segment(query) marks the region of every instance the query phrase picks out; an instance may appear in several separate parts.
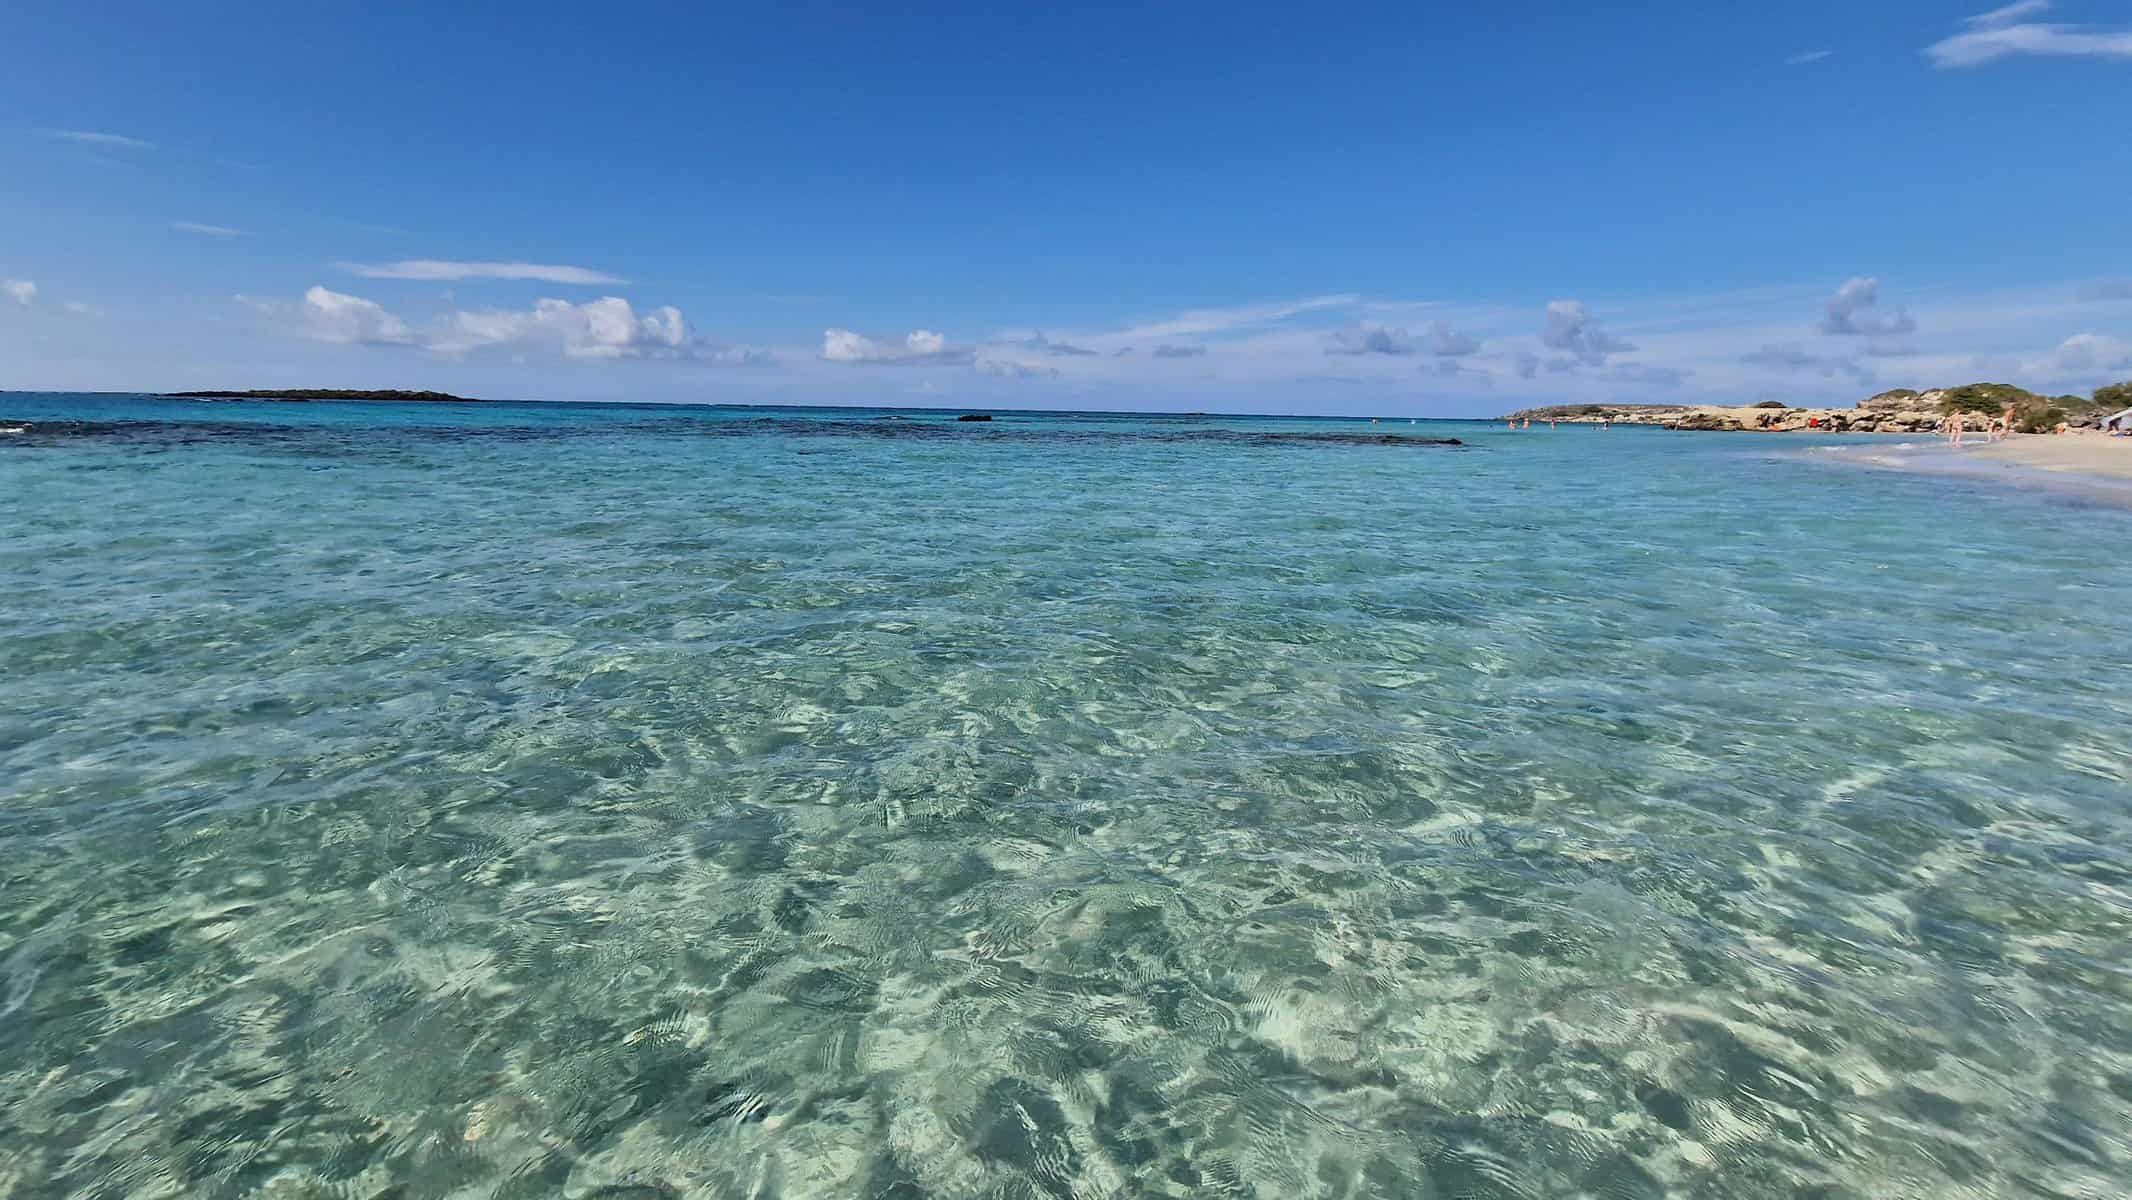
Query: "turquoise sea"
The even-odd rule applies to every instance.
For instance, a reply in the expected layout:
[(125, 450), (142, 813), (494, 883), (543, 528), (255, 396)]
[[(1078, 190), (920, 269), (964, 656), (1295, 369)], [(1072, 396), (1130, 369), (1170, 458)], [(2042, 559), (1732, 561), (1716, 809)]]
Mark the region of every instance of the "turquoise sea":
[(2132, 1180), (2132, 511), (1988, 481), (1837, 466), (1816, 439), (1442, 423), (1056, 415), (518, 405), (277, 404), (1, 394), (0, 478), (0, 1194), (15, 1197), (935, 1197), (2114, 1197)]

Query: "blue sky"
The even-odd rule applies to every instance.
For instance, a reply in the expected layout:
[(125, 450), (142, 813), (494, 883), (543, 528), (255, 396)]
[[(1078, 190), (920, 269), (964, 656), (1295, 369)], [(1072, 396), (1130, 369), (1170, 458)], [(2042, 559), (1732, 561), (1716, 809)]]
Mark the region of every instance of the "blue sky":
[(0, 387), (406, 386), (519, 398), (1474, 414), (1552, 400), (1849, 401), (1875, 389), (2001, 379), (2057, 392), (2132, 376), (2132, 2), (1937, 3), (1583, 6), (1517, 0), (1489, 6), (862, 7), (292, 6), (8, 6), (0, 28)]

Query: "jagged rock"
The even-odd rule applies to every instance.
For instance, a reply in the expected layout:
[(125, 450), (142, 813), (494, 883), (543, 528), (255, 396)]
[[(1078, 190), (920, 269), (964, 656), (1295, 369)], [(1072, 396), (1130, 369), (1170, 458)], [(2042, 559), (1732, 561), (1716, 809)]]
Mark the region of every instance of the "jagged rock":
[(1661, 426), (1668, 429), (1699, 431), (1809, 432), (1927, 434), (1940, 432), (1948, 410), (1966, 411), (1972, 431), (1979, 432), (2009, 404), (2014, 405), (2016, 428), (2043, 428), (2062, 420), (2076, 426), (2095, 422), (2106, 408), (2076, 396), (2044, 397), (2007, 384), (1980, 383), (1921, 391), (1895, 388), (1861, 400), (1853, 408), (1795, 408), (1771, 400), (1745, 406), (1697, 405), (1565, 405), (1534, 408), (1512, 414), (1510, 419), (1587, 424), (1606, 422)]

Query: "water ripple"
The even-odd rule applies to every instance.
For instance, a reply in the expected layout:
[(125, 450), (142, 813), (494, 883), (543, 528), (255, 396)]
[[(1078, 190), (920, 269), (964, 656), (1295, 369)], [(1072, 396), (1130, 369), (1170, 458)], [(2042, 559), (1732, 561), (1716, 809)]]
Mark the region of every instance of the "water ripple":
[(2132, 1188), (2132, 821), (2125, 808), (2132, 641), (2110, 607), (2132, 590), (2122, 516), (1945, 481), (1875, 476), (1650, 432), (1457, 436), (1484, 453), (1426, 453), (1353, 424), (688, 412), (147, 404), (62, 399), (15, 403), (0, 485), (20, 509), (0, 569), (0, 1192), (28, 1196), (1606, 1196), (2118, 1195)]

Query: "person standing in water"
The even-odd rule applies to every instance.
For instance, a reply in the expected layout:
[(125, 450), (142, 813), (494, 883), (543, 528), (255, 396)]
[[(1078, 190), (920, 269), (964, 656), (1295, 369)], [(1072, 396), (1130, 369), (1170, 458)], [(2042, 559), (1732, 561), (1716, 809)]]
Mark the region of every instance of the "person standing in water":
[(1966, 427), (1965, 413), (1957, 411), (1949, 414), (1946, 420), (1946, 427), (1950, 443), (1954, 447), (1960, 447), (1963, 443), (1963, 437)]

